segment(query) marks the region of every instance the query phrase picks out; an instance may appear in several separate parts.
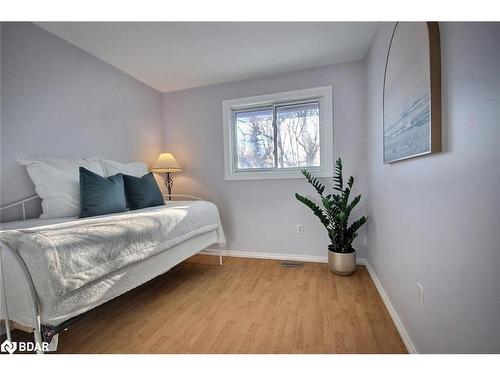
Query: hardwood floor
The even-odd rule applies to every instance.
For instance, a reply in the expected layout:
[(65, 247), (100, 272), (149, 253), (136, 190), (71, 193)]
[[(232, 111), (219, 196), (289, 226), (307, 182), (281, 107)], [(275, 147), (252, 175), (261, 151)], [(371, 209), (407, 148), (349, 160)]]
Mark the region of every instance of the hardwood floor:
[(235, 258), (225, 258), (223, 267), (218, 266), (218, 257), (198, 255), (180, 264), (167, 273), (128, 293), (96, 309), (59, 336), (59, 353), (406, 353), (405, 348), (365, 267), (359, 266), (352, 277), (337, 277), (329, 271), (326, 264), (306, 263), (303, 269), (282, 268), (279, 261)]

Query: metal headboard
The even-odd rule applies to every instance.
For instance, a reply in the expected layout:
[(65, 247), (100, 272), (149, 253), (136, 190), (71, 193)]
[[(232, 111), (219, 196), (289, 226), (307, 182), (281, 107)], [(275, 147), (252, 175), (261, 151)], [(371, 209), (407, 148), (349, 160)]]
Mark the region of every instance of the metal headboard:
[[(26, 203), (37, 199), (41, 199), (38, 195), (34, 195), (29, 197), (12, 203), (4, 206), (0, 207), (0, 211), (18, 206), (21, 206), (22, 210), (22, 220), (26, 220)], [(190, 195), (174, 194), (163, 194), (163, 196), (166, 201), (172, 199), (167, 199), (173, 197), (186, 198), (194, 200), (203, 200), (202, 198)]]
[(10, 208), (12, 208), (21, 205), (22, 209), (22, 212), (23, 220), (26, 220), (26, 203), (36, 199), (40, 199), (41, 198), (37, 195), (33, 195), (33, 196), (23, 199), (7, 205), (0, 207), (0, 211)]
[[(43, 341), (41, 330), (40, 317), (40, 305), (35, 290), (34, 285), (27, 268), (25, 264), (17, 252), (12, 249), (8, 244), (0, 240), (0, 293), (2, 297), (2, 301), (1, 302), (4, 307), (4, 312), (5, 318), (4, 322), (6, 330), (7, 340), (12, 341), (8, 306), (6, 298), (6, 289), (4, 277), (4, 268), (3, 268), (5, 252), (9, 253), (12, 257), (20, 272), (21, 277), (28, 296), (29, 296), (29, 305), (31, 314), (33, 331), (35, 338), (35, 342), (39, 345), (41, 345)], [(22, 210), (22, 216), (23, 220), (26, 220), (26, 203), (40, 198), (37, 194), (32, 196), (1, 207), (0, 206), (0, 211), (18, 206), (21, 206)], [(37, 348), (37, 353), (43, 353), (43, 350)], [(54, 344), (57, 345), (57, 338)]]

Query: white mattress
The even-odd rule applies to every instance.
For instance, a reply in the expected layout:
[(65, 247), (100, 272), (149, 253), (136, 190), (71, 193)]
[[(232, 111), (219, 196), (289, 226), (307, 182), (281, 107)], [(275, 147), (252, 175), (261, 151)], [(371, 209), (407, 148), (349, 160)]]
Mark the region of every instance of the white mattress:
[[(56, 295), (47, 290), (44, 283), (34, 284), (40, 304), (41, 324), (52, 325), (57, 325), (70, 318), (80, 314), (113, 298), (165, 272), (178, 263), (217, 242), (225, 241), (220, 227), (209, 231), (198, 233), (181, 242), (165, 248), (140, 261), (128, 264), (87, 283), (63, 295)], [(22, 287), (19, 283), (19, 274), (16, 270), (13, 260), (8, 257), (4, 257), (4, 274), (9, 310), (9, 318), (25, 325), (30, 325), (31, 320), (29, 311), (26, 307), (26, 295), (20, 291)], [(23, 229), (33, 229), (65, 223), (81, 220), (76, 218), (66, 218), (62, 219), (39, 219), (8, 223), (2, 225), (2, 230)], [(193, 202), (170, 202), (169, 207), (185, 204), (193, 204)], [(113, 217), (121, 215), (114, 214)]]
[[(35, 218), (33, 219), (13, 221), (0, 223), (0, 230), (5, 230), (30, 229), (46, 226), (65, 223), (74, 222), (91, 219), (97, 219), (109, 217), (118, 217), (135, 212), (145, 212), (152, 211), (158, 208), (159, 206), (153, 207), (138, 210), (112, 214), (96, 216), (80, 219), (77, 217), (68, 217), (45, 219)], [(159, 207), (175, 207), (187, 204), (195, 203), (197, 201), (167, 201), (164, 206)]]

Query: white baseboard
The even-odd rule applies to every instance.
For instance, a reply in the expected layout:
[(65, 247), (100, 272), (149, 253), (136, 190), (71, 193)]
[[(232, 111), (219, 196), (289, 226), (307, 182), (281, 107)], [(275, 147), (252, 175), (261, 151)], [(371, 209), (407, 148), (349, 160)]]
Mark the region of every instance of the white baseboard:
[[(256, 252), (251, 252), (232, 250), (221, 250), (223, 256), (234, 257), (261, 259), (282, 260), (293, 261), (306, 262), (327, 263), (329, 257), (325, 256), (285, 254), (278, 253)], [(201, 252), (201, 254), (219, 256), (219, 249), (206, 249)], [(357, 258), (356, 263), (359, 265), (366, 265), (366, 258)]]
[(404, 343), (408, 353), (413, 354), (418, 354), (418, 353), (413, 343), (402, 322), (393, 306), (380, 281), (376, 275), (374, 271), (367, 261), (365, 265), (386, 307)]

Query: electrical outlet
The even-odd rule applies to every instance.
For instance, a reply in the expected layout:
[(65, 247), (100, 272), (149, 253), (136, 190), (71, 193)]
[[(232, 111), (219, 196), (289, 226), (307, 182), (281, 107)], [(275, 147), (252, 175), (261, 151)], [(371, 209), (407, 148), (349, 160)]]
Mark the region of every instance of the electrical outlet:
[(424, 304), (424, 290), (423, 286), (419, 283), (417, 283), (417, 301), (420, 308), (423, 308)]
[(296, 230), (298, 234), (302, 234), (303, 232), (303, 228), (302, 224), (297, 224), (296, 229)]

